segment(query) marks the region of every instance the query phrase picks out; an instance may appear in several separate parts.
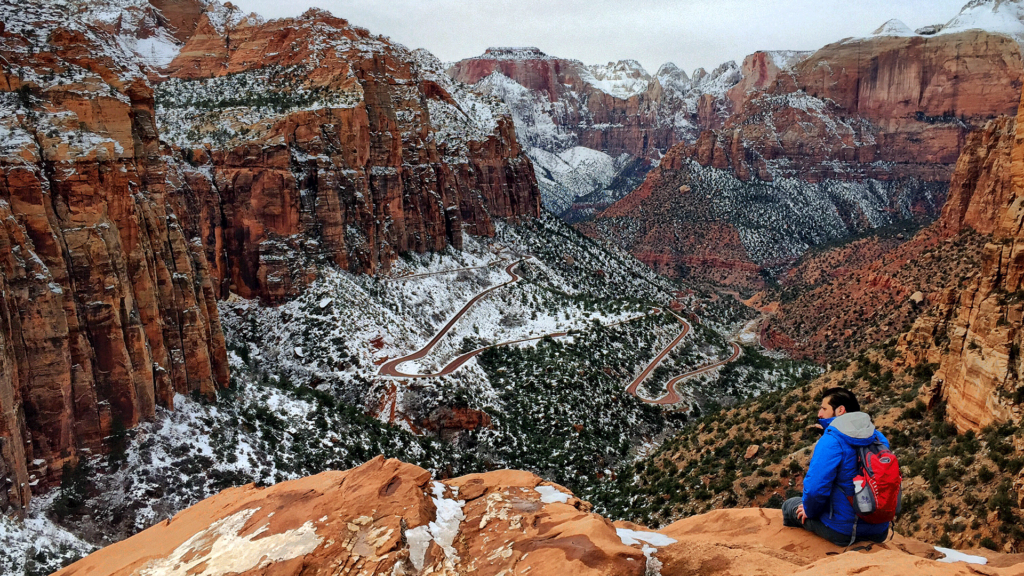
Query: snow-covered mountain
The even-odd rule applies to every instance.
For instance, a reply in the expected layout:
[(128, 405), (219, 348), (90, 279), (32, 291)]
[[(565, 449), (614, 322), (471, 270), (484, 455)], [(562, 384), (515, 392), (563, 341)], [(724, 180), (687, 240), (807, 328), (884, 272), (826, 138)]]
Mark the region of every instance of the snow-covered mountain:
[[(759, 287), (765, 273), (780, 270), (809, 247), (883, 225), (898, 225), (909, 218), (936, 218), (967, 135), (998, 115), (1012, 115), (1018, 109), (1024, 71), (1021, 56), (1022, 1), (974, 1), (945, 25), (914, 31), (898, 20), (890, 20), (869, 37), (844, 39), (813, 52), (759, 52), (747, 57), (737, 72), (722, 71), (697, 104), (696, 117), (707, 128), (694, 143), (682, 142), (667, 153), (643, 185), (581, 230), (618, 243), (660, 271), (746, 287)], [(697, 72), (689, 81), (669, 67), (663, 83), (691, 95), (695, 84), (710, 82)], [(720, 117), (720, 127), (707, 119)]]
[[(454, 78), (472, 85), (479, 91), (496, 96), (510, 106), (519, 140), (528, 146), (527, 153), (535, 164), (545, 207), (571, 218), (587, 215), (630, 192), (673, 143), (694, 140), (702, 129), (718, 125), (727, 114), (726, 94), (741, 78), (739, 66), (731, 61), (710, 72), (698, 68), (691, 76), (672, 63), (665, 64), (652, 76), (637, 61), (627, 60), (599, 65), (586, 65), (579, 61), (552, 57), (535, 48), (489, 48), (483, 55), (455, 63), (447, 72)], [(592, 151), (583, 154), (580, 147)]]

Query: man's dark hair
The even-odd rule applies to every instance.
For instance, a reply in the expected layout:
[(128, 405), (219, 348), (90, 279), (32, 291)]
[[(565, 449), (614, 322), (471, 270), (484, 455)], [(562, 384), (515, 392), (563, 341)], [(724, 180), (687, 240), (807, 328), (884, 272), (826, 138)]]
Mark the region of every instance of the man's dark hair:
[(850, 391), (841, 387), (834, 387), (824, 391), (822, 396), (834, 410), (841, 406), (845, 408), (847, 412), (857, 412), (861, 411), (859, 403), (855, 395)]

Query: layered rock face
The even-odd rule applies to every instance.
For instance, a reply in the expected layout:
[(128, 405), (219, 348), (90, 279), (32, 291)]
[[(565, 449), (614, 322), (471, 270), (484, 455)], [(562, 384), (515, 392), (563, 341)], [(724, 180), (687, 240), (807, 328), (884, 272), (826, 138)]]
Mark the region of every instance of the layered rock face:
[[(801, 529), (783, 527), (779, 510), (720, 510), (680, 521), (656, 532), (629, 523), (613, 523), (589, 511), (587, 503), (529, 473), (507, 470), (435, 482), (422, 468), (379, 457), (351, 471), (325, 473), (263, 489), (247, 486), (228, 490), (130, 538), (103, 549), (56, 573), (60, 576), (179, 572), (201, 574), (309, 574), (331, 572), (370, 574), (535, 574), (628, 575), (829, 574), (898, 573), (909, 575), (964, 575), (978, 573), (970, 565), (935, 562), (940, 555), (932, 546), (900, 536), (865, 553), (848, 553)], [(1020, 573), (1019, 558), (982, 551), (988, 562), (983, 572), (996, 576)]]
[(26, 505), (33, 488), (58, 479), (63, 465), (75, 462), (80, 450), (102, 451), (104, 439), (118, 426), (130, 427), (153, 415), (156, 405), (172, 407), (175, 394), (201, 393), (210, 396), (228, 381), (226, 352), (215, 301), (215, 284), (202, 246), (183, 226), (166, 183), (167, 169), (157, 138), (152, 91), (133, 58), (103, 31), (77, 22), (61, 9), (42, 5), (1, 4), (0, 51), (6, 63), (0, 72), (2, 150), (0, 157), (0, 355), (0, 437), (7, 484), (0, 495), (0, 507)]
[(220, 20), (205, 16), (167, 71), (174, 79), (159, 86), (157, 100), (162, 133), (181, 150), (180, 178), (199, 209), (191, 215), (202, 236), (213, 271), (218, 296), (231, 292), (273, 301), (296, 294), (319, 262), (329, 262), (352, 271), (371, 272), (388, 268), (401, 252), (439, 250), (449, 245), (461, 246), (462, 233), (493, 235), (493, 219), (539, 215), (539, 194), (530, 161), (522, 154), (506, 109), (498, 102), (475, 95), (443, 74), (440, 63), (426, 52), (409, 52), (325, 12), (311, 11), (299, 18), (264, 22), (235, 12)]
[[(812, 180), (824, 178), (847, 179), (915, 177), (927, 181), (949, 181), (968, 132), (1001, 115), (1014, 115), (1019, 104), (1023, 69), (1019, 41), (999, 31), (976, 29), (957, 30), (951, 27), (949, 33), (933, 36), (893, 34), (882, 29), (872, 37), (847, 39), (824, 47), (814, 53), (796, 56), (782, 68), (763, 52), (748, 56), (742, 67), (743, 79), (727, 92), (733, 112), (715, 137), (725, 148), (742, 149), (746, 158), (734, 159), (731, 168), (743, 180), (753, 176), (766, 179), (762, 165), (767, 164), (772, 175), (797, 175)], [(702, 165), (710, 165), (707, 157), (700, 158)]]
[(993, 123), (983, 132), (973, 137), (958, 165), (951, 195), (938, 226), (948, 235), (968, 226), (991, 234), (991, 241), (985, 245), (976, 272), (959, 286), (950, 286), (940, 297), (932, 313), (919, 319), (909, 333), (901, 338), (900, 343), (909, 364), (928, 362), (939, 365), (927, 394), (932, 403), (942, 400), (947, 401), (947, 417), (960, 431), (977, 430), (990, 424), (1008, 421), (1019, 422), (1021, 415), (1021, 380), (1024, 369), (1020, 353), (1022, 318), (1024, 314), (1024, 267), (1021, 223), (1024, 219), (1021, 191), (1024, 184), (1024, 137), (1015, 129), (1023, 117), (1019, 114), (1016, 120)]

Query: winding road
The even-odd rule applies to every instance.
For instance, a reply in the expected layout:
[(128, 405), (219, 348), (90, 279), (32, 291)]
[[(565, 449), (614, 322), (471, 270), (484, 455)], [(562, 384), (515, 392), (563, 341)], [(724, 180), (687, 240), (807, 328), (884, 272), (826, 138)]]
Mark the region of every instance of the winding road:
[[(386, 361), (378, 370), (378, 375), (398, 378), (417, 379), (438, 377), (450, 374), (484, 351), (490, 348), (543, 339), (568, 336), (570, 332), (558, 332), (489, 345), (461, 354), (435, 373), (423, 374), (412, 374), (400, 371), (398, 367), (403, 363), (420, 359), (428, 355), (441, 339), (448, 333), (458, 320), (478, 302), (496, 290), (519, 281), (520, 277), (512, 270), (526, 259), (525, 258), (511, 263), (504, 269), (511, 279), (503, 283), (493, 286), (479, 293), (466, 303), (428, 343), (418, 350), (408, 355)], [(682, 323), (683, 328), (679, 335), (655, 357), (649, 365), (629, 384), (626, 391), (646, 403), (661, 405), (669, 405), (679, 403), (684, 399), (676, 392), (675, 385), (681, 381), (713, 370), (738, 358), (743, 350), (736, 342), (729, 342), (733, 349), (732, 354), (726, 359), (674, 377), (666, 383), (666, 394), (657, 399), (645, 399), (637, 393), (639, 387), (666, 357), (691, 331), (691, 325), (681, 317), (672, 313)], [(482, 266), (399, 277), (393, 280), (404, 280), (468, 270), (485, 268), (506, 261), (505, 258)], [(654, 314), (661, 313), (661, 309), (656, 308), (650, 313), (621, 321), (608, 325), (612, 326), (629, 322)], [(390, 420), (394, 420), (395, 400), (393, 397)], [(392, 389), (392, 396), (398, 390)]]

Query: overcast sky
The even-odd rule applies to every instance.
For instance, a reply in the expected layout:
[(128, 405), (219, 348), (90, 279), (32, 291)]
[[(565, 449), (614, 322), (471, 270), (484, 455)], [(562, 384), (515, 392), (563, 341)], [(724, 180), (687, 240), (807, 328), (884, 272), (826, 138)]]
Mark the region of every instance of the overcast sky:
[(246, 12), (254, 11), (268, 18), (296, 16), (314, 5), (378, 34), (383, 34), (410, 48), (426, 48), (446, 62), (481, 54), (488, 46), (535, 46), (549, 54), (593, 64), (635, 58), (651, 73), (665, 62), (673, 62), (689, 72), (701, 66), (710, 69), (727, 60), (741, 61), (744, 56), (757, 50), (774, 49), (812, 50), (848, 36), (866, 36), (889, 19), (898, 18), (914, 29), (930, 24), (945, 23), (959, 12), (966, 0), (537, 0), (264, 0), (231, 0)]

